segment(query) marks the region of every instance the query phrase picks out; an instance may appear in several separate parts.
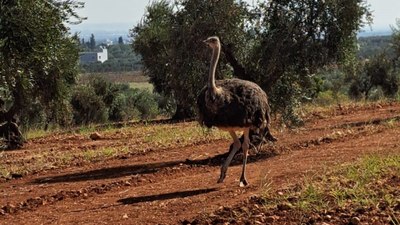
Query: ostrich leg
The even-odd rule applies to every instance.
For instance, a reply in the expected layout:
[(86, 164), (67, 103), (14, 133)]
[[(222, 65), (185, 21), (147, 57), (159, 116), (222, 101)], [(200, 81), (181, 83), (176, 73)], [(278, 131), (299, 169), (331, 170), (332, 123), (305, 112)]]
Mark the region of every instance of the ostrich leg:
[(226, 174), (228, 167), (230, 164), (233, 158), (236, 153), (240, 148), (241, 147), (241, 143), (236, 134), (235, 131), (231, 130), (229, 132), (234, 141), (233, 145), (232, 150), (221, 168), (221, 172), (220, 177), (218, 181), (218, 183), (222, 183), (226, 176)]
[(243, 160), (242, 173), (240, 179), (240, 187), (243, 187), (248, 185), (248, 183), (245, 176), (245, 172), (247, 160), (249, 145), (250, 142), (249, 137), (249, 128), (245, 130), (243, 134), (244, 138), (243, 145), (242, 143), (243, 155)]

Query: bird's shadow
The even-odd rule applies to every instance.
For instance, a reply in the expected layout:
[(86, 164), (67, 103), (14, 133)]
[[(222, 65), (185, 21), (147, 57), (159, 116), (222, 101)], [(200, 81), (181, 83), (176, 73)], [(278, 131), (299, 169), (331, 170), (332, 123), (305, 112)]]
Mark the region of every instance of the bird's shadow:
[[(123, 166), (104, 168), (88, 171), (68, 174), (57, 176), (44, 177), (35, 180), (32, 182), (38, 184), (47, 183), (53, 183), (76, 182), (85, 181), (117, 178), (127, 176), (148, 174), (155, 173), (163, 169), (182, 165), (195, 166), (207, 165), (208, 166), (220, 166), (228, 156), (229, 152), (228, 152), (204, 159), (192, 160), (187, 159), (185, 160), (181, 160), (162, 162), (142, 164), (135, 165)], [(273, 156), (277, 154), (267, 151), (263, 151), (249, 157), (247, 162), (250, 163), (265, 159)], [(243, 157), (235, 157), (231, 164), (232, 165), (239, 165), (242, 163), (241, 158)], [(238, 151), (239, 154), (242, 151)]]
[(146, 202), (152, 202), (162, 200), (167, 200), (172, 199), (189, 197), (198, 195), (205, 194), (212, 192), (217, 191), (217, 188), (209, 188), (205, 189), (191, 190), (185, 191), (181, 191), (169, 193), (160, 194), (154, 195), (131, 197), (118, 200), (118, 202), (124, 204), (124, 205), (128, 205)]

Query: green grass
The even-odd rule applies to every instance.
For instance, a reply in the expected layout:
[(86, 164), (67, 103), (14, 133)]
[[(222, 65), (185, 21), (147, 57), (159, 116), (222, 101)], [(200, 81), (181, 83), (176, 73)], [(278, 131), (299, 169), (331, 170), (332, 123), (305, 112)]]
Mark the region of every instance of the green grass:
[(160, 125), (162, 126), (151, 126), (147, 127), (144, 131), (146, 135), (143, 140), (146, 143), (154, 143), (160, 146), (167, 147), (172, 144), (181, 146), (198, 143), (198, 142), (215, 140), (228, 138), (227, 132), (221, 132), (215, 129), (206, 129), (196, 125), (188, 124), (188, 126)]
[(325, 106), (334, 105), (338, 103), (346, 103), (350, 102), (350, 100), (347, 95), (340, 93), (339, 93), (335, 95), (331, 90), (327, 90), (329, 91), (322, 92), (318, 94), (317, 98), (313, 100), (313, 103), (316, 105), (321, 106)]
[(26, 139), (32, 139), (44, 137), (49, 135), (55, 132), (56, 132), (56, 130), (52, 130), (36, 129), (31, 129), (27, 131), (25, 135), (24, 135)]
[(105, 148), (87, 150), (83, 153), (83, 157), (85, 161), (90, 162), (101, 160), (112, 157), (122, 154), (127, 153), (127, 148), (120, 148), (104, 147)]
[(142, 89), (140, 90), (146, 89), (150, 91), (153, 91), (153, 87), (154, 88), (152, 84), (148, 82), (130, 82), (129, 85), (130, 88), (137, 89)]
[[(50, 135), (53, 134), (67, 132), (59, 129), (52, 129), (46, 130), (38, 128), (34, 128), (36, 129), (28, 129), (24, 135), (27, 140), (39, 138), (42, 138)], [(86, 126), (80, 126), (75, 132), (79, 134), (88, 134), (96, 131), (96, 125), (88, 125)]]
[(104, 131), (111, 130), (109, 131), (114, 131), (118, 129), (119, 128), (115, 128), (112, 124), (108, 124), (110, 125), (106, 127), (103, 127), (99, 129), (98, 125), (94, 124), (91, 124), (87, 125), (83, 125), (79, 127), (71, 129), (72, 130), (51, 129), (47, 130), (41, 129), (31, 129), (26, 132), (24, 136), (28, 140), (39, 138), (42, 138), (53, 134), (74, 133), (82, 135), (88, 135), (99, 130)]
[(117, 154), (117, 150), (109, 147), (105, 147), (107, 148), (102, 149), (101, 154), (102, 155), (105, 157), (111, 157)]
[(282, 202), (291, 202), (296, 209), (303, 211), (321, 211), (339, 207), (344, 207), (356, 209), (362, 207), (373, 207), (382, 204), (386, 204), (390, 207), (394, 207), (394, 205), (398, 199), (396, 195), (398, 187), (391, 186), (389, 182), (391, 178), (400, 174), (400, 155), (387, 156), (389, 157), (369, 156), (364, 158), (358, 162), (343, 166), (325, 175), (312, 178), (306, 178), (301, 186), (300, 190), (287, 190), (282, 196), (276, 196), (272, 194), (266, 193), (264, 197), (268, 203), (267, 207), (273, 207)]

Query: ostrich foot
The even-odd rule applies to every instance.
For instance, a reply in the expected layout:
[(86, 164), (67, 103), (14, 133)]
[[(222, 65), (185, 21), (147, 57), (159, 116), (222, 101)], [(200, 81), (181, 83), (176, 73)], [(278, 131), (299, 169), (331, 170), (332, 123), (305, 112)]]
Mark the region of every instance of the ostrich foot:
[(245, 180), (243, 181), (241, 181), (239, 186), (241, 187), (245, 187), (248, 186), (248, 182)]
[(224, 179), (225, 179), (226, 175), (221, 173), (220, 177), (217, 182), (218, 183), (223, 183)]
[(240, 182), (240, 187), (244, 187), (249, 185), (249, 184), (246, 179), (245, 177), (241, 177)]

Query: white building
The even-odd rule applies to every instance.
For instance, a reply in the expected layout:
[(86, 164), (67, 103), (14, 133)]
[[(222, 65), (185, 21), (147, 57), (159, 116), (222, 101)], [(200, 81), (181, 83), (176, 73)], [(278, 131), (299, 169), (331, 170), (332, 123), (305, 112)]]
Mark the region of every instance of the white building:
[(93, 52), (81, 52), (80, 55), (80, 63), (83, 64), (88, 63), (99, 62), (103, 63), (108, 60), (108, 52), (107, 48), (103, 47), (101, 47), (101, 50), (103, 51)]

